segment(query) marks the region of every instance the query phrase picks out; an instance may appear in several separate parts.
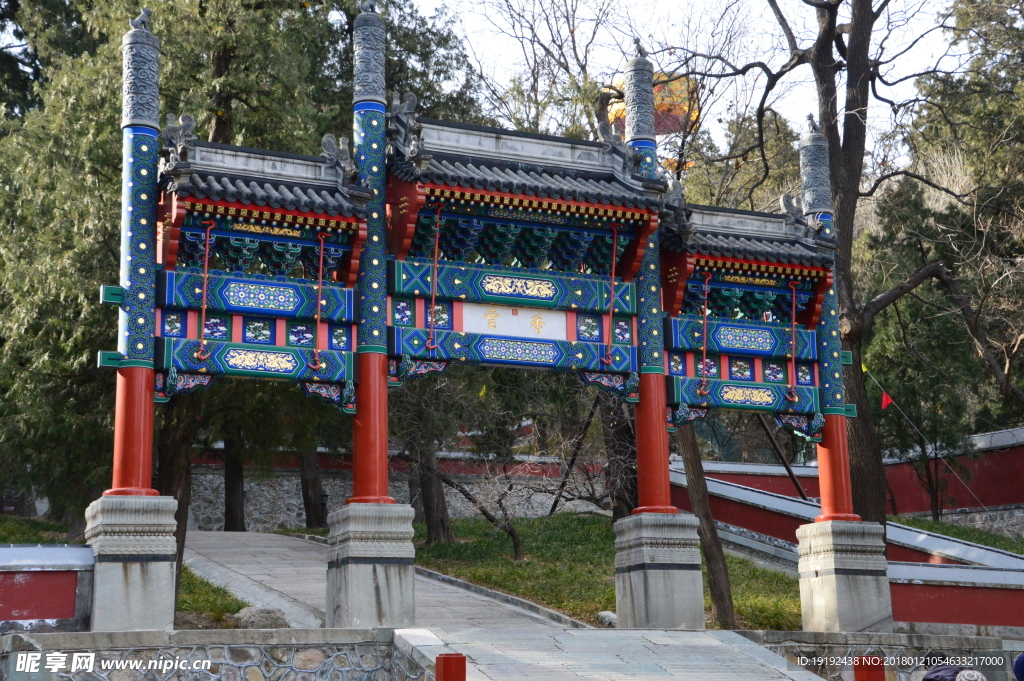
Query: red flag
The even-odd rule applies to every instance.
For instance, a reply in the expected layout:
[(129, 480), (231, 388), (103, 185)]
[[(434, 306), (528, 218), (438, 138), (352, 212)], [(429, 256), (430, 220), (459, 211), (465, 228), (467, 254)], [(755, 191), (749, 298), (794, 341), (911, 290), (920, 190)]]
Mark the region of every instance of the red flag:
[(891, 397), (887, 393), (883, 391), (882, 394), (882, 398), (881, 407), (883, 411), (894, 402)]

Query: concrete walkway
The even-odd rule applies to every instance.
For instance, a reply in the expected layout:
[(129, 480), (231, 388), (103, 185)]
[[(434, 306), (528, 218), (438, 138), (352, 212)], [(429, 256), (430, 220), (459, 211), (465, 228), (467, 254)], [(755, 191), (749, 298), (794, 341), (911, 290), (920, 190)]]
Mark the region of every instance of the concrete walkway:
[[(581, 681), (629, 681), (679, 679), (694, 681), (742, 680), (747, 681), (821, 681), (818, 677), (730, 631), (661, 631), (594, 629), (568, 629), (534, 613), (418, 575), (416, 581), (416, 629), (395, 630), (395, 644), (431, 671), (437, 654), (458, 652), (468, 656), (467, 681)], [(185, 561), (199, 575), (224, 586), (253, 605), (282, 608), (294, 628), (319, 628), (323, 623), (326, 594), (326, 546), (285, 535), (189, 531)]]
[[(326, 595), (327, 546), (285, 535), (265, 533), (217, 532), (189, 531), (186, 538), (185, 562), (198, 574), (212, 582), (223, 585), (239, 597), (254, 605), (281, 608), (293, 627), (316, 628), (323, 626)], [(419, 576), (415, 582), (417, 627), (450, 628), (517, 629), (560, 626), (554, 622), (529, 612), (462, 589)]]

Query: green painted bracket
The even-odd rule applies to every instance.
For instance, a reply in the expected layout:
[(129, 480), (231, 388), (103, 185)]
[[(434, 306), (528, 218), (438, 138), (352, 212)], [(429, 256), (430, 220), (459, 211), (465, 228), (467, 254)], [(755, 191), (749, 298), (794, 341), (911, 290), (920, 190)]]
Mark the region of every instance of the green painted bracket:
[(852, 352), (843, 350), (844, 351), (840, 351), (840, 357), (842, 365), (853, 365), (853, 359)]
[(100, 300), (101, 304), (115, 305), (119, 306), (123, 303), (124, 297), (124, 291), (123, 287), (115, 285), (101, 285), (100, 290)]
[(103, 368), (119, 368), (121, 363), (122, 357), (121, 353), (116, 351), (99, 351), (98, 356), (98, 367)]
[(844, 404), (845, 416), (848, 418), (857, 418), (857, 404)]

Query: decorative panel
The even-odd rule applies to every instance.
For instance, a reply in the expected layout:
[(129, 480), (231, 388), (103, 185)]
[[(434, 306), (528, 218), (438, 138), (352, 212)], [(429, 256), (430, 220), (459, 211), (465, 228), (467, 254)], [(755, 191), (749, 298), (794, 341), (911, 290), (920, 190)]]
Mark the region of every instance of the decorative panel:
[[(315, 319), (317, 314), (317, 281), (262, 277), (258, 275), (235, 277), (212, 272), (208, 278), (207, 309), (212, 311), (294, 318)], [(157, 288), (159, 305), (169, 308), (200, 308), (202, 304), (203, 278), (201, 271), (187, 270), (183, 271), (162, 271), (158, 273)], [(321, 320), (333, 322), (353, 322), (353, 290), (336, 284), (325, 282), (323, 288)]]
[(512, 307), (496, 305), (470, 304), (463, 305), (463, 330), (469, 332), (512, 337), (557, 340), (567, 340), (566, 312), (524, 307)]
[(670, 404), (684, 404), (694, 407), (705, 407), (760, 411), (778, 413), (812, 414), (818, 411), (818, 389), (811, 387), (799, 387), (795, 389), (797, 401), (792, 403), (787, 399), (788, 385), (755, 383), (707, 378), (708, 395), (702, 396), (698, 394), (702, 379), (690, 377), (668, 376), (668, 400)]
[(207, 341), (204, 350), (210, 356), (204, 361), (195, 358), (201, 346), (199, 340), (187, 339), (159, 338), (157, 342), (157, 369), (174, 369), (179, 372), (285, 380), (318, 381), (333, 383), (351, 379), (354, 371), (352, 353), (332, 350), (321, 350), (319, 354), (321, 368), (317, 370), (310, 367), (314, 362), (313, 349)]

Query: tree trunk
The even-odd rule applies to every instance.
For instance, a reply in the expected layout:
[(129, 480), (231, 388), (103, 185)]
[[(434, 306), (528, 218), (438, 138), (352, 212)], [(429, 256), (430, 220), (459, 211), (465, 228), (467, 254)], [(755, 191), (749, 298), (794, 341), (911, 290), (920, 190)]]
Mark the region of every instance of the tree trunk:
[(548, 515), (552, 516), (556, 511), (562, 495), (572, 474), (576, 464), (576, 461), (581, 451), (586, 435), (590, 428), (594, 416), (599, 405), (600, 395), (596, 395), (587, 416), (584, 422), (577, 431), (573, 445), (572, 453), (566, 467), (566, 470), (561, 480)]
[[(218, 89), (213, 91), (210, 100), (213, 106), (213, 114), (209, 136), (210, 143), (231, 144), (232, 140), (233, 97), (231, 92)], [(214, 50), (211, 59), (211, 74), (214, 80), (223, 78), (229, 74), (232, 63), (236, 55), (234, 48), (222, 46)]]
[(749, 414), (741, 413), (742, 451), (742, 461), (745, 463), (760, 463), (758, 455), (760, 448), (760, 432), (759, 425), (753, 415)]
[(848, 338), (846, 344), (853, 354), (853, 364), (845, 368), (844, 375), (846, 400), (858, 406), (858, 417), (847, 419), (847, 431), (849, 439), (851, 483), (853, 495), (854, 511), (865, 521), (886, 523), (886, 475), (874, 425), (870, 417), (867, 392), (861, 365), (861, 342), (859, 338), (854, 339)]
[(320, 500), (323, 490), (316, 446), (314, 445), (309, 451), (298, 456), (301, 490), (307, 528), (317, 528), (325, 526), (326, 522)]
[(246, 531), (244, 508), (244, 474), (239, 441), (225, 438), (224, 443), (224, 531), (233, 531), (242, 532)]
[(510, 518), (506, 517), (499, 520), (486, 506), (482, 501), (478, 498), (465, 486), (438, 470), (436, 477), (445, 484), (455, 489), (474, 505), (477, 509), (495, 528), (505, 532), (509, 535), (513, 545), (513, 560), (518, 561), (523, 559), (521, 537)]
[(544, 416), (539, 415), (534, 416), (534, 425), (537, 431), (537, 455), (542, 457), (549, 455), (549, 442), (547, 425), (543, 421)]
[(513, 560), (517, 562), (523, 560), (522, 543), (521, 537), (520, 535), (512, 522), (506, 519), (503, 523), (497, 526), (507, 533), (512, 541), (513, 549)]
[(695, 432), (692, 423), (679, 426), (678, 437), (687, 479), (687, 489), (692, 509), (699, 521), (698, 531), (707, 566), (709, 587), (712, 603), (712, 619), (723, 629), (735, 629), (735, 620), (730, 581), (724, 553), (711, 512), (709, 497)]
[(413, 524), (425, 523), (425, 519), (421, 489), (420, 484), (420, 476), (418, 464), (412, 464), (410, 469), (408, 481), (410, 504), (414, 510), (414, 515)]
[(939, 466), (939, 459), (936, 457), (932, 459), (926, 459), (926, 465), (929, 467), (933, 488), (930, 495), (932, 499), (932, 514), (933, 520), (937, 522), (941, 521), (942, 509), (942, 500), (943, 488)]
[(157, 457), (158, 463), (157, 488), (161, 495), (174, 497), (179, 504), (175, 513), (176, 565), (175, 592), (177, 594), (179, 584), (188, 524), (192, 480), (191, 461), (192, 449), (203, 423), (197, 414), (197, 402), (194, 395), (181, 395), (175, 397), (163, 407), (157, 442)]
[(608, 488), (613, 514), (613, 519), (617, 520), (629, 516), (638, 505), (638, 494), (635, 435), (631, 411), (615, 397), (601, 392), (601, 415), (605, 446), (608, 462)]
[[(871, 97), (870, 87), (872, 70), (871, 39), (875, 19), (871, 0), (851, 0), (845, 34), (847, 39), (843, 59), (838, 59), (832, 50), (837, 36), (838, 4), (815, 2), (818, 26), (817, 39), (806, 55), (814, 75), (818, 98), (818, 122), (828, 142), (835, 228), (837, 240), (834, 271), (843, 347), (853, 353), (853, 364), (844, 369), (846, 400), (857, 405), (859, 416), (848, 421), (851, 480), (855, 512), (864, 520), (885, 523), (885, 476), (874, 426), (871, 422), (861, 364), (863, 330), (852, 274), (852, 249), (867, 137), (867, 112)], [(846, 81), (843, 87), (839, 87), (839, 74), (845, 70)]]
[(435, 453), (431, 450), (421, 454), (421, 462), (418, 468), (420, 493), (427, 532), (427, 545), (442, 543), (454, 543), (454, 537), (448, 512), (443, 482), (437, 477), (437, 466)]

